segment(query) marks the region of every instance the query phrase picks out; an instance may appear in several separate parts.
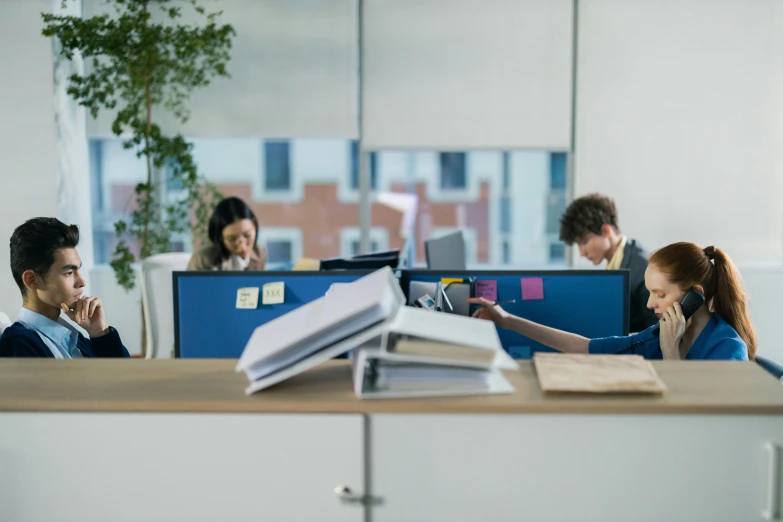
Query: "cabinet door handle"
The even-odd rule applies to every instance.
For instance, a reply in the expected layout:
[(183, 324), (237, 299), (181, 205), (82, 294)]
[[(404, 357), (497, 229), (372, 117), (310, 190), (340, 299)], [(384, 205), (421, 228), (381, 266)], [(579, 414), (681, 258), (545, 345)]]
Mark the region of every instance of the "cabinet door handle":
[(335, 487), (334, 491), (336, 495), (343, 504), (350, 504), (366, 506), (367, 505), (379, 505), (383, 503), (383, 498), (353, 492), (347, 485), (340, 485)]
[(764, 519), (770, 521), (776, 521), (781, 520), (781, 446), (773, 443), (768, 443), (766, 446), (768, 453), (767, 505), (764, 514)]

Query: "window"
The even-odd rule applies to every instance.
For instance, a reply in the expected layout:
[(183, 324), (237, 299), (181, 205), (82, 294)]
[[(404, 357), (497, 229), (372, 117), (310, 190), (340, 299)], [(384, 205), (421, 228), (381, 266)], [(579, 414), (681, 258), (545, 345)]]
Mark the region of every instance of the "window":
[(265, 153), (264, 160), (265, 171), (264, 184), (265, 189), (269, 191), (274, 191), (291, 190), (290, 148), (289, 141), (268, 141), (264, 143), (264, 149)]
[(88, 143), (89, 165), (92, 190), (91, 195), (93, 213), (104, 211), (103, 184), (103, 157), (103, 140), (91, 139)]
[[(543, 151), (479, 151), (445, 152), (415, 149), (411, 150), (386, 150), (372, 155), (372, 171), (384, 174), (384, 190), (417, 195), (415, 208), (406, 213), (393, 198), (370, 202), (370, 250), (401, 249), (408, 246), (414, 265), (425, 265), (424, 241), (444, 231), (462, 230), (476, 238), (471, 247), (471, 268), (500, 266), (535, 267), (564, 263), (564, 245), (558, 244), (559, 220), (566, 204), (566, 154)], [(305, 257), (317, 259), (354, 255), (359, 252), (359, 215), (355, 192), (344, 197), (339, 189), (348, 186), (346, 173), (353, 170), (356, 145), (349, 140), (315, 138), (267, 141), (256, 138), (203, 138), (194, 140), (193, 157), (200, 173), (224, 195), (240, 197), (250, 206), (260, 222), (259, 243), (268, 248), (268, 266), (283, 265)], [(146, 163), (131, 150), (124, 150), (119, 139), (106, 139), (99, 145), (90, 144), (91, 173), (96, 193), (92, 206), (96, 265), (110, 262), (115, 242), (113, 223), (127, 216), (134, 204), (134, 186), (146, 179)], [(189, 251), (193, 248), (190, 237), (175, 237), (173, 249)], [(443, 185), (465, 188), (441, 198)], [(179, 186), (174, 181), (164, 184), (164, 199)], [(471, 164), (471, 184), (467, 184), (467, 164)], [(271, 186), (281, 190), (264, 190)]]
[(565, 245), (561, 242), (559, 242), (550, 244), (549, 249), (549, 262), (553, 264), (562, 264), (565, 260)]
[[(379, 166), (388, 177), (391, 191), (418, 195), (412, 246), (414, 266), (422, 266), (426, 264), (424, 241), (446, 231), (463, 230), (471, 252), (466, 263), (470, 269), (490, 268), (508, 265), (524, 268), (539, 268), (552, 264), (564, 264), (563, 244), (550, 249), (551, 244), (558, 243), (559, 220), (565, 205), (566, 189), (565, 165), (568, 155), (540, 150), (443, 152), (420, 150), (384, 150), (379, 159)], [(390, 213), (374, 205), (371, 220), (371, 227), (384, 227), (391, 231), (389, 246), (397, 248), (400, 232), (405, 226), (401, 216), (394, 222)], [(444, 187), (456, 190), (458, 194), (443, 196)], [(470, 165), (470, 184), (467, 178), (467, 165)]]
[[(358, 141), (351, 141), (350, 152), (351, 167), (350, 172), (350, 187), (355, 190), (359, 190), (359, 150)], [(369, 152), (369, 159), (370, 185), (370, 190), (376, 190), (377, 186), (377, 152)]]
[[(351, 256), (355, 256), (360, 254), (360, 241), (355, 240), (351, 242)], [(377, 241), (370, 241), (370, 248), (369, 252), (374, 252), (379, 251), (379, 246)]]
[(550, 159), (550, 188), (554, 190), (565, 190), (567, 177), (567, 153), (552, 153)]
[(181, 176), (175, 176), (175, 170), (177, 166), (177, 162), (174, 160), (168, 160), (164, 167), (164, 172), (166, 189), (169, 193), (174, 192), (178, 192), (183, 189), (183, 185)]
[(511, 233), (511, 218), (512, 210), (511, 208), (512, 200), (510, 196), (505, 195), (500, 197), (500, 232), (506, 234)]
[(550, 157), (549, 168), (549, 182), (550, 190), (547, 202), (547, 232), (552, 235), (559, 236), (560, 222), (560, 218), (565, 211), (566, 205), (567, 153), (553, 153)]
[(271, 240), (266, 243), (267, 259), (267, 264), (284, 264), (293, 262), (293, 246), (291, 241), (285, 240)]
[(511, 184), (511, 179), (510, 172), (511, 168), (510, 159), (510, 153), (504, 152), (502, 157), (503, 163), (502, 167), (503, 171), (503, 189), (506, 190), (510, 188)]
[(446, 190), (454, 190), (465, 189), (467, 186), (466, 163), (466, 153), (444, 152), (440, 154), (440, 188)]

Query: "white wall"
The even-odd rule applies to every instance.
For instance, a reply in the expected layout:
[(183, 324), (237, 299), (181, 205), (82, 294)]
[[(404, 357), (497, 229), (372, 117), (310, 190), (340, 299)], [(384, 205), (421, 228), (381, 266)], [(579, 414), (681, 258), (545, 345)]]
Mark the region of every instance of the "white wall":
[(783, 4), (777, 0), (584, 0), (580, 2), (576, 115), (575, 196), (598, 190), (614, 196), (619, 206), (621, 228), (652, 250), (678, 240), (722, 247), (738, 263), (783, 263), (783, 71)]
[(138, 267), (134, 267), (137, 284), (133, 290), (127, 292), (117, 284), (114, 273), (109, 265), (95, 266), (90, 272), (91, 293), (101, 298), (104, 305), (107, 322), (118, 331), (124, 344), (129, 351), (131, 355), (137, 355), (141, 353), (142, 326), (141, 311), (141, 296), (138, 284), (141, 276)]
[(763, 266), (739, 266), (749, 299), (750, 315), (757, 332), (758, 354), (772, 359), (783, 364), (783, 343), (780, 338), (780, 322), (783, 315), (783, 308), (781, 304), (781, 296), (783, 296), (783, 267)]
[(0, 129), (0, 208), (2, 212), (0, 222), (0, 308), (15, 321), (21, 304), (20, 293), (10, 273), (9, 240), (14, 229), (27, 219), (39, 216), (56, 216), (58, 209), (57, 197), (56, 152), (54, 115), (52, 42), (41, 35), (42, 24), (41, 12), (50, 10), (52, 0), (2, 0), (0, 4), (0, 61), (3, 77), (0, 83), (0, 111), (3, 121)]
[[(160, 121), (163, 129), (177, 129), (187, 136), (212, 137), (262, 137), (273, 138), (308, 137), (355, 138), (357, 134), (357, 32), (355, 0), (299, 0), (291, 1), (269, 0), (222, 0), (202, 3), (208, 12), (223, 11), (218, 23), (232, 25), (236, 31), (227, 68), (232, 79), (216, 78), (209, 87), (194, 93), (192, 99), (192, 118), (184, 126), (174, 124), (171, 117), (163, 114)], [(88, 133), (92, 136), (111, 137), (111, 113), (104, 111), (96, 120), (88, 120)], [(87, 16), (113, 11), (101, 0), (84, 0), (84, 11)], [(193, 9), (181, 2), (185, 22), (193, 20)]]

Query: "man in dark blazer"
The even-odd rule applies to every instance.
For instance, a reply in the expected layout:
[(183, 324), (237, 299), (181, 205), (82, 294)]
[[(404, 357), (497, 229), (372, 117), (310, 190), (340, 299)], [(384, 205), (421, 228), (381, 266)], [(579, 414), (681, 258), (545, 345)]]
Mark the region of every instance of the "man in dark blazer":
[(623, 235), (619, 228), (616, 206), (612, 198), (599, 194), (589, 194), (575, 200), (570, 204), (561, 218), (560, 239), (568, 244), (577, 244), (581, 256), (597, 265), (607, 260), (606, 269), (628, 269), (630, 273), (630, 332), (639, 332), (658, 322), (655, 312), (647, 307), (649, 292), (645, 286), (644, 275), (647, 265), (648, 254), (638, 242)]
[[(34, 218), (19, 226), (11, 236), (10, 245), (11, 271), (22, 295), (22, 305), (18, 321), (7, 328), (0, 337), (0, 357), (38, 357), (64, 359), (88, 357), (129, 357), (128, 351), (123, 345), (118, 332), (107, 324), (100, 298), (84, 294), (85, 282), (81, 275), (81, 260), (76, 249), (79, 239), (79, 231), (75, 225), (67, 225), (54, 218)], [(89, 339), (62, 317), (66, 316), (89, 334)]]

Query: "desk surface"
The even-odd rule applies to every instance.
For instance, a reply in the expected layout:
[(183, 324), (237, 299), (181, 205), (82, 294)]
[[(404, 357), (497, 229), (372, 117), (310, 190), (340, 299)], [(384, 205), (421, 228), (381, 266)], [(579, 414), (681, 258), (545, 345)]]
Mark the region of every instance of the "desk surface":
[(246, 376), (234, 372), (235, 360), (106, 360), (0, 359), (0, 411), (167, 412), (348, 413), (479, 413), (512, 414), (539, 413), (640, 414), (783, 414), (783, 386), (755, 364), (731, 362), (652, 362), (669, 389), (663, 397), (629, 396), (542, 395), (531, 362), (521, 362), (519, 371), (505, 373), (516, 389), (516, 393), (508, 395), (396, 400), (390, 399), (358, 400), (352, 391), (350, 367), (348, 361), (332, 361), (255, 395), (245, 396)]

